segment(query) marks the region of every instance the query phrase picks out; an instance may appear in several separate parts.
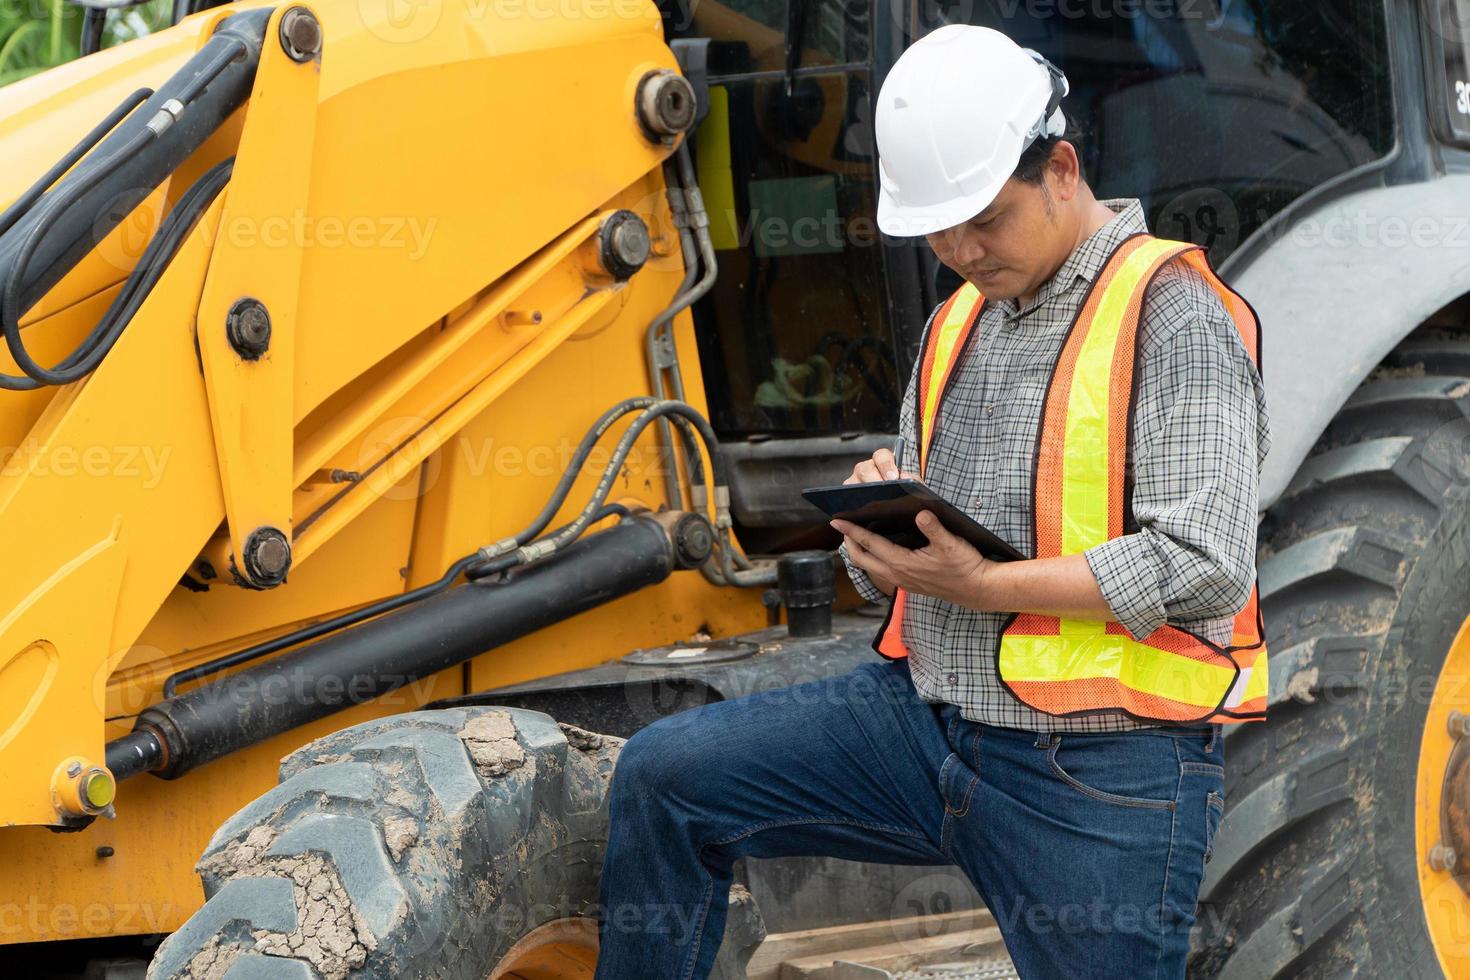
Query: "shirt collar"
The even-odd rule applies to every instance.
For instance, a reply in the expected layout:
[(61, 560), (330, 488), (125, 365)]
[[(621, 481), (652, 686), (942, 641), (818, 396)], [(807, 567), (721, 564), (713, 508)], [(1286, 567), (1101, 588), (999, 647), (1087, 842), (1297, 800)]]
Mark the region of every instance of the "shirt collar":
[(1120, 243), (1128, 237), (1147, 230), (1141, 201), (1131, 198), (1104, 199), (1098, 202), (1115, 213), (1115, 217), (1089, 237), (1071, 253), (1053, 276), (1043, 284), (1031, 303), (1021, 309), (1015, 299), (1003, 301), (1001, 305), (1008, 318), (1018, 318), (1026, 315), (1053, 299), (1068, 292), (1080, 282), (1092, 283)]

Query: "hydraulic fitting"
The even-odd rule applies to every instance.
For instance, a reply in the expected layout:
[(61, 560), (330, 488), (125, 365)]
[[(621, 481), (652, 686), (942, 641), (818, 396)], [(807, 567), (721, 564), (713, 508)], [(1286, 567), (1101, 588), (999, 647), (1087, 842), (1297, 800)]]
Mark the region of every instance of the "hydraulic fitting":
[(112, 805), (115, 797), (116, 783), (112, 774), (106, 767), (93, 764), (84, 758), (79, 756), (66, 759), (59, 765), (52, 779), (52, 794), (54, 803), (61, 814), (70, 817), (91, 817), (103, 813)]

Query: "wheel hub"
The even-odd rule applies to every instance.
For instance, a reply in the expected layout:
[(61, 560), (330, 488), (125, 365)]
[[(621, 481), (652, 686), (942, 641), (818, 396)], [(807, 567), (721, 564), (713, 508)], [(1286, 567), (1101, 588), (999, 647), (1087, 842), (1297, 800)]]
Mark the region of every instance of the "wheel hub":
[(1465, 682), (1470, 678), (1470, 619), (1464, 621), (1446, 654), (1427, 712), (1422, 733), (1416, 781), (1415, 821), (1416, 829), (1417, 874), (1425, 921), (1440, 964), (1446, 976), (1462, 976), (1470, 957), (1470, 714), (1453, 707), (1464, 703)]
[[(1441, 789), (1440, 842), (1430, 850), (1429, 861), (1436, 870), (1456, 872), (1461, 862), (1470, 856), (1470, 736), (1470, 716), (1454, 710), (1449, 717), (1447, 726), (1455, 744), (1446, 765)], [(1470, 890), (1470, 876), (1456, 876), (1461, 888)]]

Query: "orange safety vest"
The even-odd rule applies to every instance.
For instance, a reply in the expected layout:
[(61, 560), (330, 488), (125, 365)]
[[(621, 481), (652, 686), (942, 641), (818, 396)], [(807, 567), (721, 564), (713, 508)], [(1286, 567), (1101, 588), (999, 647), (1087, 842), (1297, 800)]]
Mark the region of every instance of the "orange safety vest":
[[(1200, 247), (1139, 233), (1119, 244), (1092, 286), (1058, 356), (1046, 394), (1035, 454), (1033, 556), (1042, 557), (1076, 554), (1122, 534), (1132, 518), (1128, 476), (1139, 318), (1146, 289), (1165, 264), (1178, 258), (1203, 275), (1233, 318), (1245, 347), (1259, 370), (1259, 321), (1248, 303), (1217, 277)], [(1177, 724), (1264, 720), (1268, 687), (1267, 655), (1256, 587), (1235, 619), (1230, 647), (1221, 647), (1183, 628), (1167, 624), (1137, 641), (1117, 622), (1075, 620), (1036, 614), (1013, 614), (1004, 625), (994, 660), (1001, 685), (1023, 704), (1050, 715), (1071, 716), (1114, 710), (1144, 721)], [(923, 476), (943, 400), (983, 307), (984, 297), (968, 282), (946, 301), (925, 336), (917, 390), (919, 473)], [(873, 647), (891, 660), (909, 656), (902, 634), (906, 593), (899, 589)]]

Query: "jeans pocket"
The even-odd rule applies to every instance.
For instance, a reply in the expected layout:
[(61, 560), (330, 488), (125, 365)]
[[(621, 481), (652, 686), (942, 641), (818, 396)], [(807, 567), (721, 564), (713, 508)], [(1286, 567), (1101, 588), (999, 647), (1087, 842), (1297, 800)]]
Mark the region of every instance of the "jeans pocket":
[(947, 813), (956, 817), (964, 817), (969, 811), (970, 804), (979, 778), (978, 772), (971, 768), (957, 752), (951, 752), (942, 764), (939, 776), (939, 788)]
[(1213, 854), (1216, 835), (1219, 825), (1224, 813), (1224, 800), (1222, 795), (1214, 791), (1210, 791), (1206, 796), (1205, 817), (1205, 839), (1204, 864), (1208, 865)]
[(1095, 800), (1120, 806), (1146, 809), (1175, 810), (1180, 772), (1177, 757), (1170, 743), (1126, 734), (1114, 736), (1066, 736), (1052, 732), (1047, 747), (1047, 763), (1053, 775), (1067, 785)]

